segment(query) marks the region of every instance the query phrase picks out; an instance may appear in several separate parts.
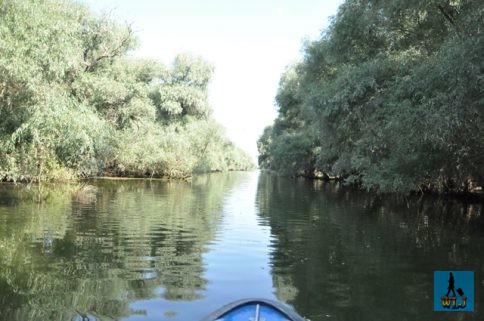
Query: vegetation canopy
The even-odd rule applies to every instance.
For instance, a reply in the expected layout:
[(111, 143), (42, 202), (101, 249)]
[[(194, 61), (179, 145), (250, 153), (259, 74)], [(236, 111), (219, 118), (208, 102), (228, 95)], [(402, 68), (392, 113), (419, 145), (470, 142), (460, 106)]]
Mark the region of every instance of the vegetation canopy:
[(160, 176), (183, 177), (199, 172), (248, 169), (253, 166), (249, 156), (231, 143), (226, 137), (223, 128), (211, 118), (211, 109), (208, 103), (208, 84), (214, 69), (201, 58), (187, 54), (178, 55), (171, 66), (165, 66), (158, 62), (130, 57), (127, 53), (136, 47), (137, 40), (129, 26), (119, 25), (107, 16), (95, 16), (84, 6), (72, 1), (42, 0), (1, 0), (0, 5), (0, 180), (21, 181), (57, 180), (100, 175)]
[(376, 0), (347, 0), (339, 9), (330, 26), (317, 41), (305, 43), (303, 61), (289, 67), (281, 79), (277, 96), (278, 116), (273, 125), (266, 129), (258, 142), (259, 166), (288, 174), (310, 176), (320, 173), (341, 178), (350, 183), (356, 183), (367, 189), (389, 192), (432, 191), (469, 191), (484, 182), (484, 168), (482, 160), (484, 153), (484, 124), (483, 119), (484, 97), (484, 61), (481, 56), (484, 49), (484, 2), (475, 0), (384, 1)]

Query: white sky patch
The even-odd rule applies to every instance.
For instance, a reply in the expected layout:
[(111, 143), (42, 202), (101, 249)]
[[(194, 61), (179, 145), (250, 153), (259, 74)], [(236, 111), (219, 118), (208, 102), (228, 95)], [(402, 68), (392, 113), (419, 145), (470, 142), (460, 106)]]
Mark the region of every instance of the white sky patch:
[(166, 1), (150, 0), (82, 0), (96, 11), (114, 9), (115, 15), (120, 22), (130, 22), (140, 40), (140, 47), (134, 54), (139, 57), (153, 58), (169, 65), (177, 53), (189, 52), (203, 57), (216, 68), (209, 89), (209, 99), (214, 111), (214, 118), (225, 127), (229, 138), (238, 146), (249, 152), (255, 160), (257, 153), (256, 142), (265, 127), (272, 123), (277, 114), (277, 110), (274, 101), (280, 77), (287, 65), (300, 59), (302, 38), (316, 39), (328, 22), (328, 17), (335, 14), (337, 8), (344, 0), (306, 0), (303, 4), (298, 0), (287, 0), (282, 3), (278, 0), (231, 2), (223, 0), (208, 0), (204, 2), (193, 0)]
[(276, 10), (276, 15), (279, 17), (283, 17), (285, 14), (285, 9), (282, 7), (278, 7)]

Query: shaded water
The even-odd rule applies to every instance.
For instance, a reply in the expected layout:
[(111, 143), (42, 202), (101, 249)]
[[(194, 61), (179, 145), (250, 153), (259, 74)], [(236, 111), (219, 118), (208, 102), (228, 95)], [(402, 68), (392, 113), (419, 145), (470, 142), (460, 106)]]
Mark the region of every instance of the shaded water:
[[(229, 301), (249, 297), (261, 297), (283, 301), (293, 305), (300, 314), (312, 320), (483, 320), (484, 218), (482, 205), (465, 205), (456, 201), (433, 198), (405, 202), (387, 198), (383, 199), (316, 181), (285, 179), (255, 172), (206, 175), (194, 178), (191, 182), (134, 180), (93, 180), (80, 185), (38, 189), (6, 184), (0, 185), (0, 320), (197, 320)], [(433, 270), (473, 270), (475, 274), (475, 313), (433, 313)]]

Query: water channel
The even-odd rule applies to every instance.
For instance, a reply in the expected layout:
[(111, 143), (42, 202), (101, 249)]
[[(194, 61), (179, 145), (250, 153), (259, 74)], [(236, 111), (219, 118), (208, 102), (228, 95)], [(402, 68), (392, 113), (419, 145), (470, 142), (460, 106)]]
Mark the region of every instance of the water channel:
[[(260, 297), (285, 302), (292, 306), (303, 316), (313, 321), (434, 320), (484, 320), (484, 206), (441, 197), (401, 198), (363, 193), (333, 183), (280, 177), (260, 172), (239, 173), (235, 172), (197, 176), (189, 181), (176, 181), (129, 179), (97, 179), (69, 185), (44, 186), (0, 184), (0, 320), (105, 320), (142, 321), (157, 320), (196, 321), (222, 305), (241, 298)], [(474, 270), (475, 313), (433, 312), (433, 273), (437, 270)]]

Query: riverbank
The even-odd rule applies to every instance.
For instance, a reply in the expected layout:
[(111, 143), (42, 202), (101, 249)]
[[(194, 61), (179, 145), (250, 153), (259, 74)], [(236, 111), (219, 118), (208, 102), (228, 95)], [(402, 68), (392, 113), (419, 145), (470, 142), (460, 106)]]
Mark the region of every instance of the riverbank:
[(151, 173), (140, 174), (128, 173), (123, 174), (107, 172), (100, 176), (88, 176), (76, 177), (73, 175), (66, 175), (62, 177), (57, 177), (53, 179), (43, 180), (39, 180), (38, 177), (26, 177), (19, 180), (0, 180), (0, 183), (9, 183), (32, 184), (47, 183), (51, 184), (60, 183), (71, 183), (94, 179), (115, 180), (136, 180), (141, 179), (167, 181), (168, 180), (189, 180), (196, 176), (219, 173), (238, 172), (248, 172), (256, 169), (255, 167), (256, 166), (242, 169), (216, 170), (193, 173), (182, 173), (174, 171), (169, 174), (162, 175)]
[(443, 191), (428, 189), (430, 188), (414, 190), (406, 192), (385, 192), (383, 191), (364, 188), (361, 183), (355, 182), (348, 183), (345, 177), (333, 176), (320, 172), (316, 172), (311, 175), (300, 173), (293, 175), (286, 175), (278, 173), (277, 171), (265, 169), (261, 171), (274, 175), (279, 175), (289, 177), (295, 179), (302, 179), (326, 182), (331, 182), (335, 184), (340, 184), (347, 188), (351, 188), (358, 191), (377, 195), (386, 196), (416, 197), (427, 196), (431, 196), (446, 197), (460, 200), (466, 202), (484, 202), (484, 192), (480, 186), (474, 184), (472, 189), (467, 191), (459, 190), (453, 190)]

